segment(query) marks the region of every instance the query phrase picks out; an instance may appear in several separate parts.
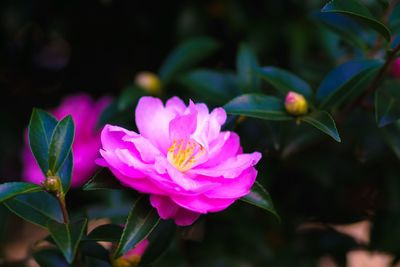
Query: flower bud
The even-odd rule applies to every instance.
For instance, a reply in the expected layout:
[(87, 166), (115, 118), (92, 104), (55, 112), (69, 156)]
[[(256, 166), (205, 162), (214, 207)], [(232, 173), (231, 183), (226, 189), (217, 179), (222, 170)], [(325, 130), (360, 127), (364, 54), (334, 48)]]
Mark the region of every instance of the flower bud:
[(44, 182), (43, 181), (43, 185), (47, 191), (52, 192), (60, 192), (61, 190), (61, 182), (59, 177), (58, 176), (54, 176), (50, 175), (52, 176), (47, 176)]
[(295, 116), (304, 115), (308, 112), (308, 105), (307, 101), (304, 97), (304, 96), (295, 92), (290, 91), (287, 95), (285, 99), (285, 107), (288, 113)]
[(112, 266), (115, 267), (134, 267), (139, 266), (139, 264), (143, 255), (149, 244), (149, 240), (145, 239), (135, 246), (135, 247), (119, 258), (112, 261)]
[(141, 72), (137, 74), (135, 79), (135, 83), (141, 87), (147, 92), (154, 95), (159, 95), (161, 92), (161, 82), (157, 75), (153, 73), (149, 72)]
[(392, 64), (390, 68), (390, 72), (393, 77), (400, 79), (400, 57), (396, 59)]

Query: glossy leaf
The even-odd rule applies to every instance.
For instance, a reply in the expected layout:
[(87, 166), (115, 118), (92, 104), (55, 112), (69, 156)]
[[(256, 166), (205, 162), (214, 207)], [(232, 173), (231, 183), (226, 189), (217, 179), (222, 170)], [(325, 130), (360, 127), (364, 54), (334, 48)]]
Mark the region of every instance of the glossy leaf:
[(46, 175), (49, 169), (48, 156), (48, 150), (53, 132), (58, 122), (53, 116), (46, 112), (42, 110), (38, 109), (33, 109), (30, 120), (28, 128), (29, 143), (33, 154), (38, 164), (44, 175)]
[(101, 260), (105, 262), (109, 262), (110, 260), (109, 255), (109, 251), (101, 245), (94, 241), (84, 241), (86, 242), (81, 242), (80, 247), (80, 252), (81, 252), (83, 256), (95, 258)]
[(328, 112), (324, 111), (315, 111), (310, 114), (301, 118), (301, 120), (315, 127), (330, 136), (335, 140), (338, 142), (342, 142), (341, 141), (339, 134), (337, 130), (336, 125), (333, 119)]
[(238, 90), (237, 83), (234, 76), (228, 73), (224, 73), (218, 72), (211, 70), (207, 70), (203, 69), (201, 70), (196, 70), (183, 75), (179, 78), (179, 82), (185, 87), (194, 93), (198, 95), (208, 102), (213, 102), (217, 104), (224, 103), (230, 100), (230, 99), (238, 94)]
[(271, 198), (269, 193), (267, 191), (260, 183), (256, 181), (253, 185), (249, 194), (241, 198), (241, 200), (248, 203), (263, 209), (271, 213), (280, 221), (280, 217), (275, 209)]
[(159, 218), (156, 210), (149, 205), (147, 198), (141, 197), (135, 202), (129, 215), (126, 221), (124, 229), (120, 240), (117, 248), (114, 254), (114, 258), (118, 258), (124, 254), (148, 236), (158, 224), (160, 219)]
[(57, 124), (52, 135), (49, 146), (48, 154), (49, 168), (53, 173), (57, 173), (70, 153), (74, 137), (74, 133), (75, 129), (73, 121), (71, 115), (68, 115)]
[(252, 50), (245, 44), (241, 44), (239, 50), (236, 61), (236, 66), (238, 73), (238, 82), (241, 89), (243, 93), (260, 92), (261, 90), (261, 80), (257, 73), (257, 69), (259, 68), (259, 64), (257, 59)]
[(59, 223), (52, 221), (49, 222), (47, 226), (51, 236), (56, 244), (63, 254), (68, 263), (72, 263), (75, 257), (76, 251), (79, 243), (83, 235), (86, 230), (87, 225), (87, 221), (88, 220), (84, 219), (74, 223), (63, 224), (65, 223)]
[(89, 240), (96, 241), (117, 242), (120, 240), (122, 233), (123, 229), (121, 226), (112, 224), (106, 224), (98, 227), (94, 229), (88, 234), (87, 239)]
[(346, 16), (341, 14), (331, 13), (326, 13), (316, 12), (312, 14), (312, 18), (316, 20), (320, 24), (324, 26), (339, 36), (345, 41), (357, 48), (364, 50), (368, 48), (366, 41), (362, 39), (360, 35), (362, 32), (361, 26), (350, 18)]
[(283, 100), (278, 98), (261, 94), (246, 94), (237, 97), (228, 102), (224, 107), (228, 114), (239, 115), (263, 119), (268, 120), (289, 120), (294, 119), (285, 111)]
[(149, 240), (149, 244), (144, 253), (142, 257), (141, 263), (144, 265), (152, 264), (160, 257), (164, 254), (170, 245), (175, 235), (177, 226), (175, 224), (172, 220), (161, 220), (153, 232), (149, 235), (148, 240)]
[(62, 166), (58, 171), (56, 174), (60, 177), (62, 185), (63, 191), (65, 193), (68, 191), (71, 183), (72, 174), (73, 164), (73, 155), (72, 150), (71, 150), (68, 155)]
[(120, 184), (120, 183), (110, 172), (110, 171), (105, 168), (103, 168), (96, 172), (96, 173), (87, 183), (83, 185), (83, 191), (102, 190), (121, 190), (125, 188)]
[(39, 192), (22, 195), (17, 196), (4, 202), (4, 205), (11, 211), (23, 219), (32, 223), (46, 228), (48, 220), (52, 221), (61, 222), (63, 221), (63, 216), (58, 203), (56, 199), (50, 194), (44, 191)]
[(370, 12), (367, 7), (360, 3), (356, 0), (331, 0), (322, 8), (321, 12), (338, 13), (343, 14), (351, 17), (370, 27), (379, 33), (390, 43), (391, 35), (390, 30), (382, 23), (373, 16)]
[(0, 203), (14, 197), (18, 195), (29, 193), (36, 192), (43, 190), (42, 187), (39, 186), (35, 184), (26, 183), (24, 182), (8, 182), (10, 183), (6, 183), (0, 184)]
[(375, 110), (376, 120), (379, 127), (383, 127), (400, 119), (400, 94), (398, 93), (400, 86), (400, 81), (394, 80), (384, 83), (382, 87), (377, 90), (375, 96)]
[(173, 79), (175, 76), (183, 71), (185, 71), (199, 63), (208, 56), (215, 51), (218, 47), (218, 43), (212, 39), (204, 37), (199, 37), (187, 41), (178, 46), (166, 59), (160, 68), (159, 75), (163, 83), (166, 83)]
[(285, 96), (289, 91), (293, 91), (301, 94), (308, 98), (312, 97), (312, 90), (309, 84), (297, 76), (285, 70), (276, 67), (269, 66), (258, 69), (258, 74), (280, 92)]
[(320, 101), (320, 108), (325, 109), (329, 108), (333, 106), (338, 106), (359, 94), (366, 89), (368, 83), (382, 65), (382, 61), (372, 60), (356, 59), (340, 65), (329, 73), (328, 74), (321, 83), (317, 91), (317, 100)]

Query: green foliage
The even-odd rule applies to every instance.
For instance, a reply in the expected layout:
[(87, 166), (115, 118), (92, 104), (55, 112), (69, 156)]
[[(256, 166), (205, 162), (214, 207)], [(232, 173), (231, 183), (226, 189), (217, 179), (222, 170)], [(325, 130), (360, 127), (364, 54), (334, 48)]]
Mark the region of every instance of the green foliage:
[(301, 118), (301, 120), (315, 127), (330, 136), (335, 140), (338, 142), (341, 142), (341, 140), (334, 121), (332, 117), (325, 111), (315, 111), (308, 115)]
[(104, 224), (92, 230), (87, 237), (88, 240), (97, 241), (114, 242), (118, 242), (120, 239), (122, 234), (123, 228), (120, 226), (112, 224)]
[(151, 208), (146, 198), (142, 197), (137, 200), (133, 205), (132, 209), (127, 218), (124, 229), (117, 247), (114, 253), (114, 258), (118, 258), (131, 249), (141, 241), (143, 240), (152, 232), (159, 222), (160, 218), (159, 218), (155, 209)]
[(192, 67), (200, 62), (216, 50), (219, 46), (217, 42), (212, 39), (205, 37), (200, 37), (189, 40), (183, 43), (173, 50), (170, 54), (165, 60), (160, 68), (159, 75), (163, 83), (167, 83), (169, 82), (180, 73)]
[(0, 203), (12, 198), (18, 195), (35, 192), (43, 190), (42, 189), (42, 188), (36, 184), (32, 184), (23, 182), (10, 182), (8, 183), (0, 184)]
[(260, 183), (256, 181), (253, 186), (250, 193), (240, 199), (243, 201), (261, 208), (271, 213), (280, 221), (280, 217), (276, 211), (269, 193), (266, 190)]
[(265, 67), (258, 69), (259, 75), (277, 89), (281, 94), (286, 95), (289, 91), (293, 91), (299, 93), (303, 95), (307, 98), (311, 98), (312, 94), (312, 90), (309, 84), (300, 78), (293, 74), (285, 70), (274, 67)]
[(238, 51), (236, 62), (236, 66), (238, 74), (238, 82), (242, 92), (244, 93), (261, 92), (261, 81), (257, 74), (257, 70), (259, 66), (258, 61), (252, 50), (249, 46), (245, 44), (241, 44)]
[(356, 0), (332, 0), (325, 5), (322, 9), (321, 12), (338, 13), (343, 14), (354, 18), (370, 27), (379, 33), (390, 43), (391, 38), (391, 34), (389, 29), (381, 22), (374, 17), (370, 12), (367, 7), (360, 3)]
[(49, 231), (52, 238), (59, 248), (63, 254), (67, 262), (71, 264), (74, 260), (77, 249), (79, 243), (86, 231), (87, 223), (87, 219), (85, 219), (72, 223), (59, 223), (52, 221), (48, 221), (47, 227)]
[(400, 82), (396, 80), (385, 82), (382, 87), (377, 90), (375, 96), (375, 110), (376, 120), (379, 127), (383, 127), (396, 121), (400, 118), (400, 95), (398, 91), (400, 87)]

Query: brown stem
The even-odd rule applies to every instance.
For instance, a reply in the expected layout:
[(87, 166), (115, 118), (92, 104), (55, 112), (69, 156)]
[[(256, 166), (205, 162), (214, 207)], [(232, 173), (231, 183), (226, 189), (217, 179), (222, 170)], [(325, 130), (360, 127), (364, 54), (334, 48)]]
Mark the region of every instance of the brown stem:
[(58, 195), (56, 196), (59, 203), (60, 207), (62, 211), (64, 222), (65, 224), (69, 223), (69, 218), (66, 206), (65, 200), (65, 196), (63, 196), (63, 195), (59, 193), (60, 194), (56, 194)]
[(375, 78), (370, 85), (364, 92), (351, 103), (346, 107), (344, 109), (338, 119), (339, 122), (343, 121), (345, 117), (349, 114), (349, 112), (362, 103), (366, 97), (373, 93), (379, 86), (384, 78), (387, 71), (395, 59), (396, 58), (396, 54), (400, 51), (400, 44), (398, 44), (394, 50), (389, 52), (384, 65), (381, 68)]

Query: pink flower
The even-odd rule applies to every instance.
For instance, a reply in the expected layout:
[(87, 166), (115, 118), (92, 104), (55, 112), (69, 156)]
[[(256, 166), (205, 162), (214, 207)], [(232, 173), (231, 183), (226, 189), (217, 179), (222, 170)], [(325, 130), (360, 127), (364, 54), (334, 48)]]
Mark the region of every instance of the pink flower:
[[(100, 114), (109, 103), (111, 99), (104, 97), (96, 103), (89, 95), (83, 94), (77, 94), (65, 98), (62, 102), (60, 106), (49, 112), (59, 120), (71, 113), (75, 126), (75, 135), (74, 142), (72, 147), (74, 163), (72, 177), (72, 187), (78, 187), (88, 180), (97, 168), (95, 161), (98, 157), (98, 151), (100, 147), (100, 131), (96, 131), (96, 125)], [(45, 178), (35, 160), (29, 147), (28, 136), (28, 131), (25, 132), (25, 145), (22, 156), (23, 162), (23, 179), (33, 183), (40, 184)]]
[(165, 107), (159, 98), (148, 97), (141, 97), (136, 110), (136, 123), (140, 134), (125, 129), (117, 126), (106, 125), (101, 133), (102, 148), (100, 152), (103, 158), (99, 160), (98, 164), (109, 168), (121, 183), (142, 193), (150, 194), (151, 205), (156, 208), (161, 218), (166, 219), (174, 219), (177, 225), (183, 226), (192, 224), (201, 214), (221, 211), (231, 205), (234, 201), (248, 193), (256, 178), (257, 172), (253, 166), (261, 159), (261, 153), (243, 154), (238, 134), (228, 131), (221, 131), (221, 125), (226, 121), (226, 112), (221, 108), (216, 108), (210, 113), (205, 104), (194, 104), (191, 100), (188, 108), (179, 97), (174, 97), (168, 100)]
[(400, 78), (400, 57), (396, 59), (392, 64), (390, 68), (390, 72), (392, 75), (393, 76), (397, 78)]

